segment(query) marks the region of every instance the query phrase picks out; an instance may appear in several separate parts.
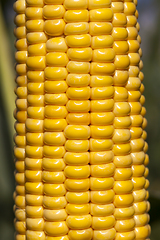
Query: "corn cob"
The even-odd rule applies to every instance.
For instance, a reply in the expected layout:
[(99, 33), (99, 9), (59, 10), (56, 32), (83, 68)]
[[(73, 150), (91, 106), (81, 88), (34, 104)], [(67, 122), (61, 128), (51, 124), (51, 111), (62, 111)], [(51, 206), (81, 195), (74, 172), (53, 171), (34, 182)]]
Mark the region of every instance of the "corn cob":
[(90, 106), (90, 86), (89, 88), (90, 77), (89, 73), (90, 67), (90, 63), (92, 55), (92, 49), (90, 48), (91, 42), (91, 38), (88, 33), (89, 27), (89, 11), (86, 9), (88, 4), (86, 0), (80, 2), (76, 5), (74, 1), (64, 0), (64, 6), (66, 10), (64, 17), (66, 24), (64, 31), (66, 42), (68, 46), (67, 56), (69, 60), (67, 67), (68, 75), (66, 79), (68, 86), (67, 93), (68, 101), (66, 106), (68, 113), (67, 118), (68, 126), (66, 127), (64, 132), (67, 140), (65, 144), (66, 153), (64, 159), (66, 166), (64, 172), (66, 177), (65, 186), (67, 191), (66, 198), (67, 202), (66, 210), (68, 215), (66, 222), (69, 228), (68, 237), (70, 239), (92, 239), (91, 219), (89, 201), (90, 201), (89, 184), (90, 169), (89, 162), (89, 146), (90, 130), (89, 126), (90, 120), (89, 116)]
[(67, 213), (65, 209), (67, 202), (65, 197), (66, 191), (64, 184), (65, 178), (64, 170), (65, 164), (63, 159), (65, 152), (64, 145), (66, 141), (64, 134), (64, 130), (67, 125), (66, 118), (67, 114), (66, 105), (68, 99), (66, 95), (66, 91), (68, 87), (66, 81), (67, 73), (66, 66), (68, 62), (68, 59), (66, 54), (67, 48), (64, 38), (59, 36), (63, 33), (64, 23), (63, 17), (65, 10), (62, 5), (49, 5), (52, 4), (59, 4), (58, 2), (46, 0), (43, 10), (44, 28), (45, 33), (49, 35), (49, 39), (46, 43), (46, 48), (47, 52), (46, 57), (46, 67), (44, 72), (45, 82), (44, 88), (45, 94), (45, 105), (44, 134), (44, 147), (43, 170), (42, 179), (44, 183), (44, 215), (45, 225), (44, 230), (47, 235), (46, 239), (62, 239), (62, 235), (64, 240), (68, 239), (67, 235), (68, 229), (66, 222)]
[(100, 239), (114, 239), (116, 232), (114, 228), (115, 221), (115, 217), (113, 216), (114, 208), (113, 202), (114, 196), (113, 186), (114, 182), (113, 174), (114, 174), (115, 167), (113, 163), (113, 154), (112, 150), (113, 144), (111, 137), (113, 133), (114, 129), (112, 125), (114, 117), (113, 110), (114, 102), (113, 97), (114, 93), (113, 80), (113, 76), (115, 69), (114, 64), (115, 52), (113, 48), (113, 38), (111, 34), (113, 28), (112, 24), (113, 14), (111, 7), (111, 2), (109, 1), (104, 2), (106, 6), (103, 6), (103, 2), (91, 1), (89, 6), (90, 12), (90, 32), (92, 39), (92, 59), (90, 72), (91, 76), (90, 86), (91, 88), (91, 123), (90, 128), (91, 132), (90, 147), (90, 153), (91, 175), (90, 179), (91, 201), (92, 229), (93, 227), (93, 239), (97, 240)]
[(44, 115), (44, 79), (45, 57), (46, 54), (45, 45), (47, 38), (44, 32), (43, 25), (44, 27), (44, 22), (42, 14), (43, 6), (43, 1), (32, 1), (28, 0), (26, 3), (26, 21), (27, 41), (28, 45), (27, 72), (27, 88), (28, 94), (27, 99), (28, 109), (27, 107), (26, 134), (26, 141), (25, 176), (26, 205), (26, 239), (45, 239), (44, 229), (43, 206), (43, 192), (42, 171), (43, 147)]
[(143, 79), (140, 42), (138, 18), (137, 0), (43, 0), (18, 0), (13, 6), (17, 14), (15, 21), (17, 27), (14, 33), (18, 39), (16, 43), (17, 50), (16, 57), (17, 62), (16, 69), (18, 75), (16, 92), (18, 96), (16, 103), (17, 110), (15, 114), (16, 122), (15, 126), (17, 133), (15, 137), (15, 144), (16, 170), (15, 177), (17, 184), (15, 194), (15, 224), (17, 240), (92, 240), (119, 240), (124, 239), (135, 240), (144, 240), (148, 237), (150, 232), (148, 211), (149, 207), (147, 190), (149, 183), (146, 179), (149, 169), (145, 167), (148, 163), (146, 133), (143, 129), (146, 127), (145, 110), (143, 106), (145, 99), (143, 95), (144, 87), (142, 83)]
[[(131, 110), (128, 101), (128, 90), (126, 86), (129, 80), (129, 68), (130, 60), (129, 62), (128, 52), (129, 48), (127, 40), (128, 34), (126, 27), (127, 20), (125, 14), (125, 4), (121, 1), (121, 10), (114, 9), (114, 19), (113, 23), (114, 29), (114, 48), (116, 52), (115, 64), (116, 66), (116, 72), (114, 78), (115, 79), (114, 84), (115, 88), (114, 101), (115, 99), (114, 112), (115, 116), (114, 123), (115, 130), (113, 135), (114, 147), (114, 162), (116, 169), (114, 175), (115, 182), (114, 185), (115, 197), (114, 201), (115, 209), (114, 215), (116, 220), (115, 228), (117, 232), (115, 239), (118, 240), (123, 239), (135, 239), (135, 234), (134, 229), (135, 223), (134, 219), (133, 196), (132, 197), (133, 184), (131, 180), (132, 172), (131, 168), (132, 160), (130, 153), (131, 148), (130, 143), (131, 136), (130, 131), (131, 120), (129, 116)], [(113, 2), (113, 6), (116, 2)]]
[[(145, 169), (145, 158), (148, 159), (148, 155), (146, 154), (147, 148), (147, 143), (145, 142), (146, 134), (144, 130), (143, 130), (146, 126), (146, 119), (143, 117), (146, 111), (143, 106), (145, 99), (142, 94), (143, 88), (142, 82), (144, 77), (141, 71), (143, 66), (142, 60), (140, 60), (142, 55), (142, 51), (140, 47), (141, 40), (138, 34), (140, 27), (137, 21), (138, 17), (138, 12), (135, 5), (134, 1), (129, 2), (125, 1), (125, 12), (126, 16), (130, 16), (135, 17), (135, 22), (131, 24), (128, 18), (127, 25), (129, 32), (134, 31), (135, 35), (130, 36), (128, 39), (129, 47), (130, 69), (129, 74), (130, 78), (135, 85), (128, 88), (130, 96), (128, 100), (131, 108), (131, 112), (130, 114), (132, 122), (130, 130), (131, 132), (131, 155), (133, 160), (132, 171), (133, 172), (132, 181), (134, 186), (133, 191), (134, 203), (135, 215), (134, 213), (135, 224), (135, 228), (136, 240), (141, 239), (145, 239), (149, 236), (150, 228), (148, 224), (149, 220), (149, 216), (147, 213), (149, 209), (149, 202), (147, 202), (148, 197), (148, 193), (146, 190), (148, 187), (148, 180), (146, 180), (148, 169)], [(136, 117), (139, 117), (140, 121), (138, 122)], [(135, 97), (132, 96), (139, 96)]]
[(26, 232), (26, 225), (25, 218), (26, 220), (25, 199), (25, 169), (24, 165), (25, 156), (26, 136), (25, 123), (27, 115), (27, 82), (26, 71), (27, 49), (26, 33), (25, 22), (25, 1), (19, 1), (19, 0), (14, 3), (14, 9), (16, 13), (15, 20), (16, 27), (14, 33), (17, 39), (14, 46), (18, 49), (15, 55), (15, 58), (17, 62), (16, 67), (17, 76), (16, 77), (16, 82), (17, 86), (15, 92), (17, 96), (16, 103), (16, 108), (14, 114), (16, 120), (15, 125), (16, 135), (15, 133), (14, 140), (16, 145), (14, 149), (15, 161), (15, 173), (16, 187), (14, 195), (15, 203), (14, 207), (15, 215), (15, 225), (16, 233), (15, 240), (24, 240)]

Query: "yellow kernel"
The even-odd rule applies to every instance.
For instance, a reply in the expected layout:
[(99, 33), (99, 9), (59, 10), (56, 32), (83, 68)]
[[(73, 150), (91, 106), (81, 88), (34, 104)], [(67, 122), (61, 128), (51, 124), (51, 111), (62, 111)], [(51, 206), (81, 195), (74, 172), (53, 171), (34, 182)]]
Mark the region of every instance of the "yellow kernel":
[(79, 125), (81, 126), (75, 125), (68, 125), (65, 129), (64, 133), (67, 138), (72, 139), (88, 139), (90, 136), (90, 128), (87, 126), (83, 126)]
[(80, 179), (89, 177), (90, 173), (90, 169), (89, 166), (67, 166), (64, 171), (66, 177), (69, 178), (79, 178), (77, 179), (81, 178)]
[(85, 62), (91, 61), (92, 57), (92, 49), (90, 48), (69, 48), (67, 52), (67, 55), (70, 60), (75, 61), (87, 61)]
[(31, 83), (33, 82), (27, 84), (28, 92), (31, 94), (42, 94), (43, 96), (44, 92), (44, 83)]
[(63, 34), (65, 26), (65, 24), (64, 20), (60, 19), (55, 20), (57, 19), (53, 20), (46, 20), (44, 24), (44, 30), (46, 33), (47, 34), (51, 36), (59, 36)]
[(43, 0), (26, 0), (27, 5), (29, 6), (33, 6), (36, 7), (34, 6), (43, 7), (44, 3), (43, 4)]
[(63, 18), (65, 11), (65, 7), (64, 9), (63, 5), (45, 5), (43, 8), (43, 17), (46, 19), (58, 19)]
[(67, 63), (67, 68), (68, 72), (74, 73), (77, 74), (75, 73), (85, 74), (89, 73), (90, 69), (90, 63), (88, 62), (83, 62), (69, 61), (68, 65)]
[(50, 159), (50, 157), (55, 158), (62, 158), (64, 156), (65, 152), (65, 151), (64, 147), (60, 146), (61, 147), (52, 146), (54, 147), (48, 146), (44, 146), (44, 155), (45, 157), (49, 157)]
[(33, 44), (28, 47), (28, 55), (30, 56), (34, 56), (38, 55), (41, 56), (46, 55), (46, 48), (44, 43), (39, 43), (41, 44)]
[(91, 124), (96, 125), (108, 125), (113, 123), (114, 116), (112, 112), (108, 112), (104, 113), (91, 113)]
[(104, 239), (108, 240), (112, 240), (115, 239), (116, 233), (115, 229), (113, 228), (106, 230), (94, 230), (93, 235), (93, 239), (96, 240), (103, 240), (101, 239), (105, 240)]
[(90, 114), (88, 113), (70, 113), (68, 114), (66, 119), (69, 124), (74, 125), (72, 124), (83, 125), (89, 125), (90, 121)]
[(115, 195), (114, 202), (115, 207), (121, 207), (119, 208), (124, 207), (128, 207), (132, 206), (134, 199), (132, 194), (124, 194), (122, 195)]
[(91, 36), (88, 34), (83, 34), (81, 35), (72, 35), (66, 36), (65, 40), (66, 40), (67, 45), (70, 47), (89, 47), (91, 44)]
[(100, 75), (98, 74), (107, 75), (113, 75), (115, 70), (115, 65), (112, 63), (103, 63), (91, 62), (91, 65), (90, 74), (95, 75)]
[(114, 27), (122, 27), (120, 26), (124, 27), (127, 23), (127, 21), (126, 17), (124, 13), (115, 13), (113, 19), (112, 23)]
[(27, 31), (32, 32), (36, 31), (37, 32), (42, 32), (44, 28), (44, 20), (39, 20), (35, 19), (37, 20), (30, 20), (26, 21), (26, 27)]
[(115, 101), (118, 102), (123, 101), (127, 101), (128, 99), (128, 90), (127, 92), (126, 88), (122, 87), (115, 87), (114, 98)]
[(135, 231), (131, 231), (127, 232), (117, 232), (116, 235), (115, 240), (121, 240), (127, 238), (131, 240), (134, 240), (135, 238)]
[(45, 94), (45, 95), (44, 99), (46, 104), (59, 105), (65, 105), (67, 103), (68, 99), (66, 95), (67, 94), (61, 93), (59, 94)]
[(134, 3), (130, 2), (125, 2), (124, 5), (124, 13), (127, 15), (134, 15), (135, 11), (136, 11), (136, 7)]
[(29, 117), (26, 121), (26, 129), (31, 132), (43, 132), (43, 120), (35, 119), (29, 119)]
[(69, 191), (74, 191), (75, 193), (75, 191), (79, 192), (83, 192), (88, 190), (89, 188), (89, 179), (66, 179), (65, 184), (64, 184), (66, 189)]
[(113, 109), (114, 105), (114, 100), (112, 99), (109, 99), (105, 100), (92, 100), (91, 103), (91, 110), (92, 112), (96, 112), (103, 111), (101, 112), (110, 111)]
[(98, 49), (93, 51), (93, 54), (92, 61), (97, 62), (112, 62), (114, 61), (115, 53), (113, 49), (111, 48), (107, 48), (109, 49)]
[(110, 34), (113, 28), (111, 23), (107, 22), (90, 22), (89, 25), (89, 32), (91, 36), (101, 35), (105, 35)]
[(78, 23), (69, 23), (65, 25), (64, 32), (65, 35), (72, 35), (81, 34), (85, 34), (89, 32), (89, 24), (85, 22), (80, 22)]
[(53, 37), (55, 38), (50, 38), (46, 43), (46, 48), (48, 52), (66, 52), (68, 48), (66, 43), (64, 39), (65, 38), (57, 37)]
[[(118, 169), (116, 168), (114, 175), (114, 179), (118, 181), (125, 181), (131, 179), (132, 175), (132, 171), (131, 168), (118, 168)], [(130, 167), (131, 164), (127, 164), (130, 165), (126, 167)], [(122, 163), (121, 166), (122, 167), (124, 167)], [(121, 157), (122, 159), (122, 156)], [(114, 161), (115, 163), (115, 160)]]
[(71, 203), (67, 204), (66, 210), (69, 215), (85, 215), (89, 214), (90, 209), (90, 205), (88, 204), (79, 205), (75, 204), (69, 204)]
[(30, 82), (44, 82), (44, 72), (42, 71), (27, 71), (27, 80)]
[(127, 26), (131, 27), (135, 26), (137, 22), (137, 18), (133, 15), (129, 15), (131, 16), (126, 16), (127, 20)]
[(113, 17), (113, 13), (111, 9), (109, 8), (101, 8), (92, 10), (89, 11), (90, 17), (90, 21), (93, 22), (102, 22), (102, 21), (106, 22), (111, 21)]
[(15, 25), (19, 27), (22, 26), (26, 25), (25, 24), (25, 14), (19, 14), (15, 16), (14, 21)]
[(46, 66), (45, 63), (45, 57), (39, 56), (35, 56), (33, 57), (28, 57), (26, 62), (27, 66), (30, 70), (44, 70), (45, 66)]
[(65, 179), (65, 176), (63, 172), (57, 172), (43, 171), (42, 176), (43, 181), (46, 183), (52, 183), (57, 184), (64, 183)]
[(46, 145), (50, 145), (55, 146), (53, 145), (57, 146), (61, 146), (64, 145), (64, 144), (66, 140), (63, 133), (61, 132), (45, 132), (44, 135), (44, 142)]
[(125, 86), (128, 80), (129, 75), (128, 72), (129, 71), (122, 71), (116, 70), (113, 78), (114, 82), (114, 85), (119, 86)]
[(137, 202), (141, 202), (145, 200), (146, 196), (146, 190), (145, 189), (141, 189), (139, 190), (133, 191), (134, 200), (135, 204)]
[(121, 12), (119, 13), (123, 12), (124, 8), (124, 4), (121, 2), (112, 2), (111, 5), (111, 9), (112, 9), (114, 13), (118, 13)]
[(31, 133), (27, 132), (26, 134), (26, 138), (27, 144), (35, 146), (34, 145), (42, 146), (43, 144), (43, 133)]
[(116, 54), (127, 54), (129, 50), (129, 47), (127, 42), (125, 41), (114, 41), (113, 47), (113, 51), (114, 50)]
[(27, 109), (27, 113), (29, 118), (38, 119), (44, 119), (44, 107), (35, 107), (29, 106)]
[(113, 214), (114, 210), (114, 205), (112, 204), (102, 205), (92, 204), (91, 202), (91, 208), (90, 212), (91, 210), (91, 215), (99, 217), (103, 217)]
[(125, 143), (127, 144), (121, 144), (117, 145), (119, 144), (113, 146), (113, 150), (114, 154), (118, 156), (119, 155), (128, 155), (130, 153), (131, 149), (131, 147), (129, 143)]
[(102, 48), (112, 47), (113, 43), (113, 37), (110, 35), (104, 35), (100, 36), (96, 36), (92, 37), (92, 40), (91, 45), (92, 49), (104, 49)]
[(73, 165), (85, 165), (89, 163), (90, 157), (90, 156), (88, 152), (79, 153), (67, 152), (64, 157), (64, 160), (66, 164)]
[(58, 67), (56, 66), (61, 67), (65, 67), (67, 64), (69, 60), (66, 54), (67, 53), (52, 52), (51, 54), (51, 52), (47, 54), (46, 57), (46, 64), (49, 66)]
[(65, 147), (67, 151), (75, 152), (79, 151), (77, 152), (85, 152), (89, 150), (89, 141), (87, 140), (67, 140), (65, 144)]
[(131, 207), (125, 208), (116, 208), (114, 212), (114, 215), (116, 219), (123, 219), (121, 220), (131, 218), (134, 216), (134, 209), (132, 205)]
[(51, 80), (64, 80), (67, 76), (67, 72), (66, 68), (62, 67), (46, 67), (44, 71), (45, 78)]
[(57, 195), (57, 197), (60, 196), (64, 196), (66, 194), (66, 190), (64, 186), (64, 184), (54, 184), (44, 183), (44, 194), (50, 196), (56, 197)]
[(114, 39), (115, 40), (117, 41), (122, 40), (126, 40), (128, 36), (127, 29), (126, 28), (118, 27), (113, 27), (112, 36)]
[(128, 68), (130, 63), (128, 55), (116, 55), (115, 58), (114, 65), (115, 63), (115, 68), (118, 69), (124, 69), (124, 70)]
[(50, 221), (58, 222), (59, 221), (64, 221), (66, 219), (67, 215), (66, 211), (63, 209), (58, 210), (44, 209), (44, 215), (43, 215), (45, 220)]
[(24, 39), (18, 39), (15, 43), (15, 47), (16, 47), (18, 51), (23, 51), (27, 50), (27, 42), (26, 38), (22, 38)]
[(36, 106), (40, 106), (44, 105), (44, 95), (32, 95), (28, 94), (27, 99), (28, 105)]
[(90, 88), (91, 87), (102, 87), (109, 86), (113, 84), (113, 77), (109, 76), (102, 76), (98, 75), (100, 76), (91, 76)]
[(90, 128), (91, 133), (91, 137), (96, 138), (110, 138), (112, 136), (114, 128), (112, 127), (114, 126), (95, 126), (91, 125)]
[(133, 184), (131, 180), (127, 180), (129, 181), (115, 181), (113, 189), (115, 192), (115, 194), (122, 194), (131, 193), (133, 189)]
[(45, 91), (45, 92), (50, 93), (56, 93), (54, 94), (60, 93), (64, 93), (67, 89), (68, 87), (65, 81), (45, 81), (44, 87)]
[(26, 6), (25, 1), (17, 1), (13, 4), (13, 8), (16, 13), (20, 14), (25, 12), (25, 10)]
[(111, 149), (113, 144), (112, 140), (108, 139), (92, 139), (91, 137), (90, 142), (90, 151), (100, 151), (109, 150)]
[(86, 0), (81, 0), (77, 2), (76, 0), (65, 0), (64, 3), (64, 7), (67, 9), (86, 9), (88, 5), (88, 1)]
[(66, 222), (70, 229), (86, 229), (90, 227), (91, 225), (92, 219), (91, 221), (91, 217), (88, 213), (88, 215), (76, 216), (68, 216), (66, 220)]
[(128, 102), (115, 102), (114, 109), (113, 108), (113, 113), (114, 113), (116, 117), (122, 117), (128, 115), (129, 115), (130, 111), (130, 104), (129, 106)]
[(91, 202), (97, 204), (105, 204), (112, 203), (114, 198), (114, 194), (115, 195), (113, 190), (111, 189), (112, 190), (100, 191), (91, 191)]
[(26, 226), (25, 222), (19, 221), (15, 221), (14, 223), (15, 229), (18, 233), (23, 234), (25, 234), (25, 230)]
[(95, 9), (102, 8), (106, 8), (110, 7), (111, 3), (111, 1), (109, 0), (103, 1), (105, 0), (89, 0), (89, 9)]
[(98, 178), (90, 177), (90, 187), (91, 191), (102, 191), (107, 190), (112, 188), (114, 183), (114, 179), (112, 177), (106, 178)]
[(115, 223), (115, 219), (114, 216), (101, 217), (97, 217), (93, 216), (92, 223), (92, 228), (96, 230), (101, 230), (105, 229), (103, 230), (109, 229), (113, 227)]
[(89, 14), (88, 10), (69, 10), (65, 12), (64, 18), (65, 22), (69, 23), (74, 22), (88, 22), (89, 20)]
[(54, 210), (58, 209), (62, 209), (66, 207), (67, 203), (66, 198), (63, 196), (58, 197), (46, 196), (44, 194), (43, 199), (43, 206), (50, 209), (56, 209)]
[(53, 4), (58, 5), (62, 5), (64, 1), (65, 0), (45, 0), (43, 1), (47, 4), (52, 4), (55, 5)]
[(110, 162), (113, 161), (113, 152), (111, 151), (104, 151), (102, 152), (91, 152), (90, 155), (91, 158), (90, 161), (91, 164), (105, 164)]
[(28, 43), (32, 44), (45, 43), (47, 40), (47, 35), (43, 32), (34, 32), (32, 33), (27, 33), (27, 39)]
[(129, 130), (127, 129), (115, 129), (114, 132), (113, 137), (112, 139), (114, 143), (124, 143), (129, 142), (131, 135)]
[(69, 238), (72, 240), (77, 240), (78, 238), (82, 239), (85, 238), (83, 239), (87, 238), (85, 239), (90, 240), (92, 239), (92, 233), (93, 231), (90, 227), (89, 229), (77, 230), (70, 230), (68, 234)]
[(136, 227), (147, 225), (149, 221), (149, 215), (147, 214), (143, 214), (141, 215), (135, 215), (134, 218), (136, 225)]
[(69, 99), (85, 100), (89, 99), (90, 97), (90, 89), (89, 87), (79, 88), (72, 88), (74, 87), (70, 88), (72, 87), (68, 88), (67, 92), (66, 93)]
[(136, 237), (138, 238), (142, 238), (142, 236), (145, 240), (148, 236), (149, 238), (150, 232), (150, 226), (148, 225), (144, 225), (146, 226), (136, 227), (135, 229)]
[(35, 238), (39, 240), (45, 240), (45, 233), (42, 231), (35, 231), (27, 230), (26, 233), (26, 237), (29, 239), (35, 239)]
[(138, 34), (138, 32), (136, 28), (134, 27), (127, 27), (126, 29), (128, 33), (128, 40), (135, 40), (137, 38)]
[(44, 229), (45, 233), (51, 236), (57, 237), (56, 236), (62, 235), (62, 236), (68, 233), (68, 229), (69, 230), (65, 221), (61, 221), (63, 222), (45, 222)]
[(25, 11), (25, 14), (28, 19), (42, 19), (43, 17), (43, 8), (37, 7), (27, 7)]
[(26, 37), (26, 27), (25, 26), (21, 26), (14, 29), (14, 34), (17, 39), (21, 39)]
[(80, 204), (85, 204), (89, 202), (90, 200), (90, 192), (86, 191), (87, 192), (67, 192), (66, 195), (66, 199), (69, 203)]

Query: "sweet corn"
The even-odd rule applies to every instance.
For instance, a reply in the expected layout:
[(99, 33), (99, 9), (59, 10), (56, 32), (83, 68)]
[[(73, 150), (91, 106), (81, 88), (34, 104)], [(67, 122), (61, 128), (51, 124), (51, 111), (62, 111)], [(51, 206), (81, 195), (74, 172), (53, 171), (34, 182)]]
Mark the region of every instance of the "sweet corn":
[(16, 80), (17, 86), (15, 90), (17, 97), (14, 115), (16, 120), (15, 127), (16, 133), (14, 137), (15, 143), (15, 173), (16, 187), (14, 195), (15, 203), (14, 209), (15, 215), (16, 240), (114, 240), (128, 239), (133, 240), (148, 239), (150, 234), (148, 191), (149, 181), (147, 180), (149, 159), (147, 153), (148, 146), (145, 141), (147, 136), (145, 129), (147, 122), (145, 117), (146, 110), (144, 106), (145, 100), (143, 95), (144, 87), (142, 82), (144, 77), (142, 72), (143, 64), (141, 59), (142, 51), (140, 47), (141, 39), (139, 35), (138, 11), (136, 10), (137, 0), (17, 0), (13, 6), (16, 13), (15, 21), (16, 27), (14, 32), (17, 39), (15, 44), (17, 51), (15, 55), (17, 76)]

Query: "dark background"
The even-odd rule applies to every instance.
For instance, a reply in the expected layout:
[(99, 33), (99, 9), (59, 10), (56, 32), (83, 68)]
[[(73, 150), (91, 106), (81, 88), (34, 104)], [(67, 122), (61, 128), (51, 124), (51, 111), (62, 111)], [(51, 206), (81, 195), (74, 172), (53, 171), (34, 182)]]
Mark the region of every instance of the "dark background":
[[(150, 162), (149, 166), (150, 172), (149, 176), (150, 184), (150, 198), (151, 206), (150, 215), (151, 219), (150, 222), (152, 229), (151, 240), (156, 240), (160, 239), (160, 0), (138, 0), (139, 22), (141, 27), (140, 34), (142, 41), (141, 47), (143, 51), (143, 60), (144, 66), (143, 70), (145, 77), (144, 82), (145, 90), (144, 94), (146, 98), (145, 106), (147, 110), (148, 127), (147, 128), (148, 136), (147, 140), (149, 145), (149, 149), (148, 153), (150, 157)], [(12, 7), (14, 2), (13, 0), (2, 0), (0, 8), (0, 47), (1, 51), (0, 58), (0, 75), (1, 79), (0, 92), (0, 153), (0, 237), (1, 240), (14, 240), (14, 235), (13, 218), (14, 220), (13, 208), (14, 174), (13, 147), (13, 125), (14, 121), (12, 117), (13, 108), (15, 108), (14, 103), (15, 96), (13, 94), (15, 72), (14, 71), (14, 51), (15, 53), (14, 43), (15, 39), (13, 34), (14, 24), (13, 18), (15, 14)]]

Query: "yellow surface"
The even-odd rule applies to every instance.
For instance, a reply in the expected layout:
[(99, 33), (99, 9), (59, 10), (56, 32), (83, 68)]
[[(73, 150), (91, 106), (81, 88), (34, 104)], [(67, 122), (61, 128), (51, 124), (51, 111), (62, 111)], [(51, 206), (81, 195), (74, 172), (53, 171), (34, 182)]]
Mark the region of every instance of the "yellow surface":
[(148, 145), (145, 141), (147, 136), (145, 129), (147, 125), (146, 114), (143, 82), (144, 76), (142, 72), (143, 64), (142, 59), (141, 39), (139, 35), (140, 26), (138, 21), (137, 1), (129, 0), (124, 1), (111, 0), (17, 0), (14, 4), (16, 26), (14, 33), (17, 39), (15, 45), (17, 51), (15, 55), (17, 76), (15, 81), (17, 85), (15, 89), (16, 97), (16, 108), (14, 112), (16, 134), (14, 135), (15, 175), (16, 185), (14, 194), (15, 204), (14, 208), (15, 218), (16, 240), (124, 240), (147, 240), (150, 232), (148, 211), (150, 207), (148, 200), (149, 194), (148, 190), (149, 184), (147, 178), (149, 171), (147, 167), (149, 160), (147, 153)]

